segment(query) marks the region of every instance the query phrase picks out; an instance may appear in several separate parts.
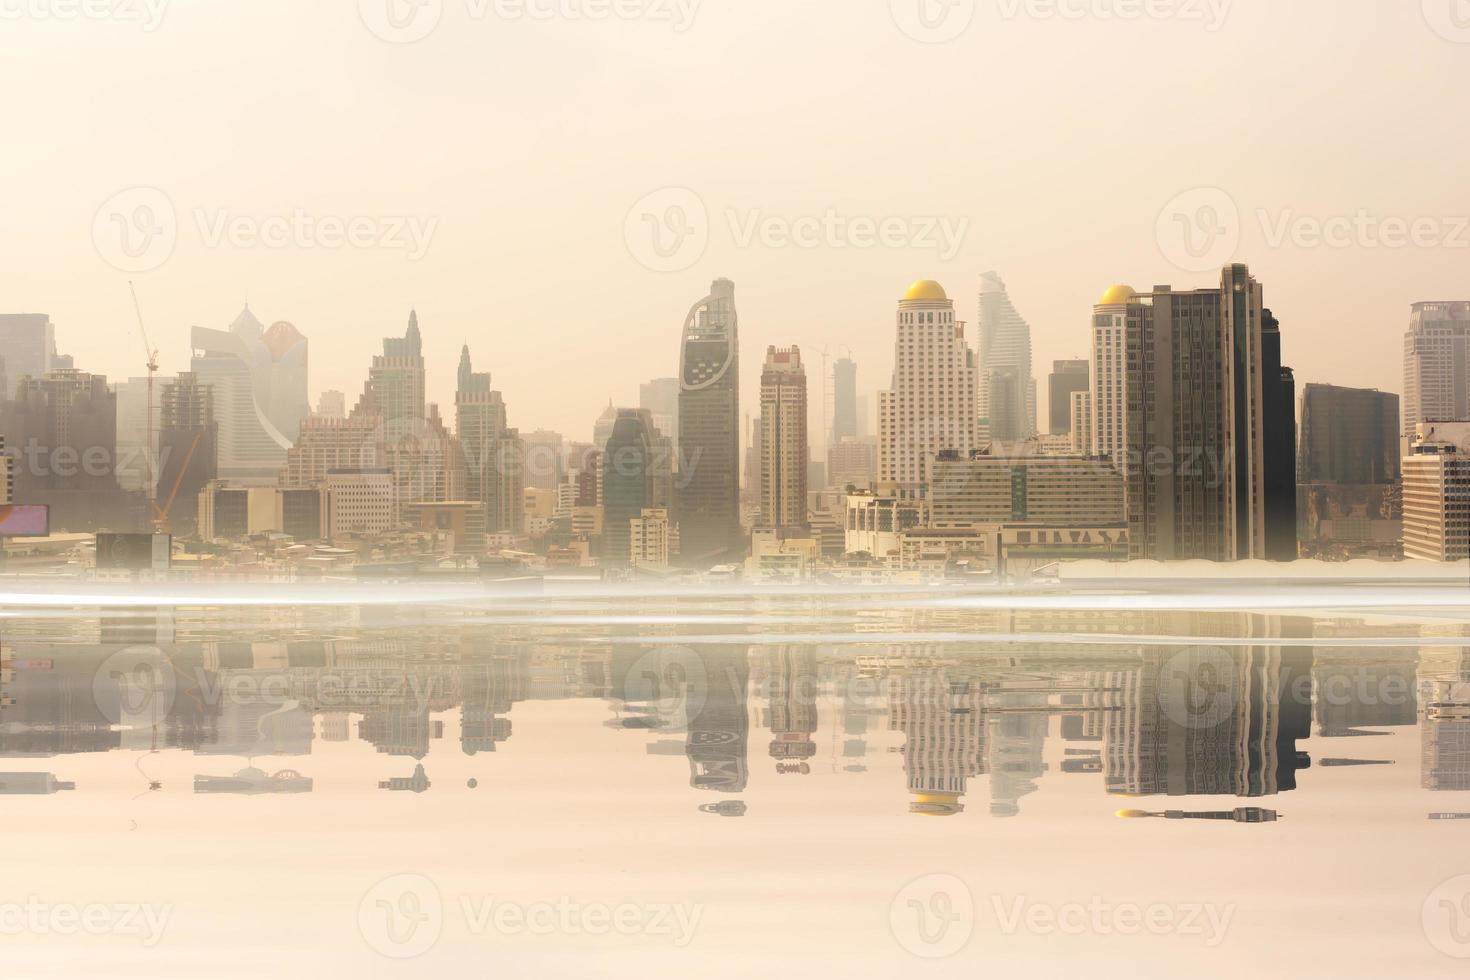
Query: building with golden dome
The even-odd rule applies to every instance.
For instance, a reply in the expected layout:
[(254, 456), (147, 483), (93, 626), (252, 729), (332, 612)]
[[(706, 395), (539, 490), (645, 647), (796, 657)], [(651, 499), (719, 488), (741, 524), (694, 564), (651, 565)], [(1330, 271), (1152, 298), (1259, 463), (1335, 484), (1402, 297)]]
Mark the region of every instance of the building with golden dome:
[(1116, 284), (1107, 288), (1094, 306), (1091, 328), (1092, 351), (1089, 393), (1085, 403), (1074, 408), (1074, 417), (1087, 420), (1091, 430), (1081, 447), (1090, 453), (1122, 460), (1126, 454), (1127, 428), (1127, 405), (1125, 339), (1128, 305), (1137, 301), (1138, 295), (1131, 286)]
[(921, 280), (912, 284), (898, 303), (894, 368), (890, 390), (879, 392), (879, 491), (915, 500), (924, 497), (933, 458), (943, 450), (956, 450), (966, 456), (977, 443), (977, 373), (975, 356), (964, 335), (964, 324), (956, 320), (953, 303), (942, 286), (933, 280)]

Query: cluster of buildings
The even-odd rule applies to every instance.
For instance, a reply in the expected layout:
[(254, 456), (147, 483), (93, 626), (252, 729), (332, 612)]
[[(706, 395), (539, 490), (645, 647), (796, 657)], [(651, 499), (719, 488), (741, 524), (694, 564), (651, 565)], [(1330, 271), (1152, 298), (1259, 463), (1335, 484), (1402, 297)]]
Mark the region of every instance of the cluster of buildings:
[(1282, 328), (1247, 266), (1228, 265), (1207, 289), (1109, 287), (1091, 311), (1089, 357), (1055, 362), (1047, 384), (1043, 433), (1029, 327), (994, 272), (980, 277), (975, 341), (939, 282), (914, 282), (896, 305), (891, 383), (864, 398), (853, 358), (821, 359), (821, 459), (815, 451), (808, 363), (797, 346), (766, 349), (754, 418), (742, 412), (736, 286), (722, 278), (690, 309), (682, 327), (677, 375), (642, 384), (638, 406), (608, 405), (586, 442), (514, 427), (504, 396), (462, 350), (451, 416), (429, 400), (418, 314), (373, 357), (360, 395), (308, 394), (308, 339), (288, 322), (265, 327), (247, 307), (226, 330), (193, 329), (190, 371), (111, 383), (59, 354), (48, 316), (0, 314), (0, 435), (5, 447), (5, 501), (49, 506), (51, 530), (169, 532), (183, 551), (212, 563), (287, 563), (297, 570), (386, 561), (590, 570), (599, 575), (744, 577), (771, 581), (1028, 574), (1066, 560), (1459, 559), (1470, 557), (1470, 302), (1415, 303), (1405, 343), (1404, 395), (1296, 381), (1282, 354)]

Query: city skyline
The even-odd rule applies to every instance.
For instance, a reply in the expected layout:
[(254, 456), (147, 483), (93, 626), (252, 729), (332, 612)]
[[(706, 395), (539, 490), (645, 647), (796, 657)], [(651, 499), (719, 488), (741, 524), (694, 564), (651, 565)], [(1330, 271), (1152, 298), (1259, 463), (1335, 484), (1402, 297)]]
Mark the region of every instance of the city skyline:
[[(879, 2), (830, 24), (825, 10), (752, 0), (740, 15), (706, 3), (682, 33), (665, 24), (477, 22), (451, 10), (439, 30), (415, 44), (388, 45), (365, 28), (352, 3), (319, 10), (198, 11), (176, 5), (157, 28), (8, 21), (2, 62), (21, 79), (66, 59), (68, 73), (49, 81), (46, 102), (9, 105), (9, 124), (32, 149), (7, 161), (7, 182), (28, 192), (8, 207), (0, 309), (48, 312), (75, 353), (84, 339), (92, 370), (117, 378), (140, 375), (143, 359), (125, 283), (134, 278), (164, 373), (186, 370), (190, 327), (225, 328), (243, 303), (289, 321), (341, 357), (314, 365), (316, 389), (356, 390), (355, 368), (412, 306), (429, 326), (430, 397), (450, 403), (457, 350), (468, 341), (505, 383), (505, 399), (540, 426), (574, 433), (608, 401), (635, 406), (641, 376), (605, 373), (631, 349), (656, 350), (701, 285), (722, 274), (741, 283), (748, 345), (851, 346), (868, 385), (887, 374), (886, 308), (911, 280), (942, 281), (973, 326), (980, 272), (998, 269), (1032, 328), (1036, 364), (1087, 355), (1083, 329), (1092, 303), (1108, 284), (1208, 286), (1211, 274), (1159, 242), (1159, 222), (1228, 200), (1239, 215), (1209, 267), (1242, 260), (1273, 284), (1274, 309), (1292, 328), (1297, 380), (1397, 391), (1403, 311), (1411, 303), (1457, 299), (1464, 291), (1461, 173), (1467, 139), (1462, 128), (1390, 109), (1385, 94), (1403, 85), (1397, 64), (1414, 64), (1422, 91), (1455, 91), (1465, 49), (1434, 32), (1417, 5), (1356, 11), (1325, 36), (1311, 10), (1240, 0), (1215, 32), (1182, 19), (1082, 23), (982, 13), (949, 44), (917, 44)], [(436, 231), (421, 259), (395, 248), (276, 247), (217, 232), (221, 220), (288, 218), (298, 209), (315, 218), (413, 218)], [(119, 269), (98, 251), (92, 224), (120, 191), (157, 188), (175, 210), (178, 234), (168, 259), (141, 273)], [(653, 271), (628, 248), (624, 222), (644, 199), (670, 187), (692, 190), (708, 216), (706, 250), (679, 272)], [(830, 207), (843, 221), (942, 218), (968, 230), (952, 255), (937, 228), (933, 246), (802, 248), (750, 229), (750, 222), (822, 219)], [(245, 50), (196, 72), (166, 101), (137, 64)], [(1173, 151), (1159, 154), (1119, 139), (1119, 118), (1151, 114), (1172, 119)], [(894, 78), (923, 76), (927, 92), (1007, 92), (986, 102), (984, 127)], [(483, 125), (469, 128), (443, 93), (466, 88), (535, 93), (481, 106)], [(1239, 64), (1233, 97), (1254, 107), (1249, 116), (1217, 118), (1211, 60)], [(538, 380), (548, 333), (578, 350), (555, 397)], [(1386, 246), (1382, 222), (1438, 221), (1441, 246)], [(718, 78), (739, 75), (751, 59), (777, 66), (775, 77), (728, 99)], [(1325, 109), (1310, 88), (1279, 84), (1282, 51), (1336, 98)], [(922, 141), (957, 165), (916, 181), (908, 141)], [(789, 104), (788, 90), (820, 103), (826, 124), (814, 129)], [(1348, 246), (1313, 242), (1311, 228), (1347, 218)], [(308, 74), (281, 37), (300, 37), (319, 51)], [(1415, 180), (1386, 182), (1407, 146), (1415, 147)], [(850, 71), (855, 49), (891, 69), (868, 79)], [(105, 141), (119, 167), (95, 167), (90, 140)], [(1138, 45), (1151, 56), (1117, 64), (1114, 43)], [(350, 101), (319, 80), (349, 77), (359, 86)], [(136, 106), (155, 106), (159, 126), (128, 123)], [(1078, 145), (1099, 150), (1084, 169), (1073, 166)], [(756, 379), (748, 371), (740, 397), (754, 405)], [(1359, 211), (1373, 223), (1372, 239), (1354, 230)], [(619, 154), (588, 154), (613, 140)], [(643, 110), (656, 91), (664, 111)], [(607, 39), (629, 46), (611, 58)]]

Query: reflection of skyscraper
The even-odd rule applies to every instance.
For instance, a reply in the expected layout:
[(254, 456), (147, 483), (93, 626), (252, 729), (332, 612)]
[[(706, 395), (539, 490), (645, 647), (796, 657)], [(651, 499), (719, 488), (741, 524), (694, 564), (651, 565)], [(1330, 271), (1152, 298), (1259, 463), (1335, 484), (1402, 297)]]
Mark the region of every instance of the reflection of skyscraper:
[(1043, 757), (1049, 721), (1047, 698), (1044, 694), (1006, 692), (1003, 688), (995, 692), (996, 710), (988, 714), (986, 738), (987, 765), (990, 775), (990, 812), (993, 817), (1011, 817), (1020, 813), (1019, 799), (1037, 790), (1035, 781), (1047, 769)]
[(1419, 697), (1423, 716), (1421, 724), (1422, 753), (1422, 788), (1434, 791), (1470, 791), (1470, 651), (1463, 649), (1426, 650), (1421, 657), (1419, 671)]
[(688, 564), (705, 567), (725, 561), (737, 550), (739, 539), (740, 464), (738, 323), (733, 282), (725, 278), (713, 282), (710, 294), (691, 308), (683, 329), (677, 440), (681, 456), (677, 510), (682, 556)]
[(904, 732), (903, 754), (911, 812), (925, 815), (948, 816), (962, 812), (969, 777), (985, 772), (985, 738), (984, 691), (976, 678), (946, 668), (901, 673), (888, 679), (889, 729)]
[[(1296, 771), (1311, 763), (1295, 743), (1310, 736), (1311, 704), (1301, 693), (1309, 689), (1310, 649), (1294, 647), (1190, 647), (1182, 650), (1146, 649), (1140, 670), (1126, 674), (1118, 726), (1109, 726), (1104, 751), (1107, 791), (1124, 795), (1214, 795), (1263, 796), (1296, 788)], [(1268, 635), (1281, 636), (1277, 620), (1258, 617), (1250, 625), (1264, 627)], [(1299, 628), (1293, 621), (1284, 621), (1286, 631)]]
[(792, 766), (811, 759), (815, 755), (816, 747), (813, 736), (817, 729), (816, 692), (818, 680), (814, 648), (805, 645), (771, 647), (768, 666), (767, 691), (770, 712), (769, 725), (772, 736), (769, 755), (780, 764), (785, 764), (783, 771), (799, 771)]
[(687, 751), (691, 772), (691, 786), (697, 789), (726, 793), (742, 792), (746, 788), (748, 777), (747, 747), (749, 720), (747, 710), (749, 675), (749, 658), (745, 647), (702, 646), (693, 648), (703, 667), (702, 692), (693, 692), (686, 699), (688, 715)]

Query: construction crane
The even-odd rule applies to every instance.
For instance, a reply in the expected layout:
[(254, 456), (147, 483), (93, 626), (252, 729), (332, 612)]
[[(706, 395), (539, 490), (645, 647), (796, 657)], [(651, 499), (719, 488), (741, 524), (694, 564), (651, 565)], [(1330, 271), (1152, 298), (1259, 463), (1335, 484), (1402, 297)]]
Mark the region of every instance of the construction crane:
[(153, 437), (154, 385), (155, 375), (158, 369), (158, 350), (151, 347), (134, 285), (131, 279), (128, 284), (141, 337), (147, 358), (147, 382), (145, 436), (145, 483), (150, 519), (156, 530), (166, 530), (167, 520), (166, 515), (158, 510), (154, 482), (153, 466), (154, 446)]

